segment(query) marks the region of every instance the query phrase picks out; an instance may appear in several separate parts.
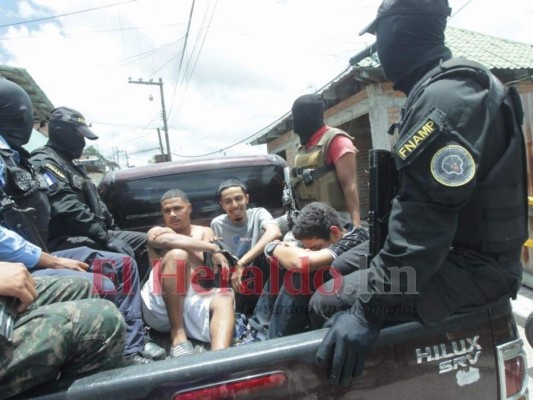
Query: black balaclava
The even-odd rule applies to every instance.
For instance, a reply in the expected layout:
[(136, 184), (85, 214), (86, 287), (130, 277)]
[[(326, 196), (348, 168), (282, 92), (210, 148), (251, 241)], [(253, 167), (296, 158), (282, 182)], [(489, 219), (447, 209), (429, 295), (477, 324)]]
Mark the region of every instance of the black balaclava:
[(18, 85), (4, 78), (0, 78), (0, 133), (11, 147), (16, 150), (20, 150), (22, 145), (28, 143), (33, 130), (33, 109), (31, 101), (27, 93)]
[(299, 135), (301, 144), (305, 145), (309, 139), (314, 133), (325, 125), (324, 120), (325, 105), (321, 97), (315, 94), (307, 94), (297, 98), (294, 103), (292, 108), (293, 126), (293, 131)]
[(76, 126), (69, 122), (54, 120), (49, 121), (49, 136), (48, 145), (61, 154), (70, 160), (77, 159), (81, 157), (85, 144), (85, 137), (77, 130)]
[(394, 89), (408, 94), (418, 80), (433, 67), (437, 66), (440, 60), (446, 60), (451, 58), (451, 52), (445, 45), (445, 37), (444, 33), (447, 20), (447, 16), (433, 15), (393, 15), (380, 18), (376, 24), (377, 52), (386, 77), (394, 83)]

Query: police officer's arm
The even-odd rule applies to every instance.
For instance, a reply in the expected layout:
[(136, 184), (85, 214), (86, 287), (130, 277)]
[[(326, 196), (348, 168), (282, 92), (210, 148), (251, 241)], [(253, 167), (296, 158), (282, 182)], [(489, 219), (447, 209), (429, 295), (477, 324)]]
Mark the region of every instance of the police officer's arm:
[(88, 265), (82, 262), (54, 256), (44, 252), (37, 246), (26, 240), (15, 232), (0, 225), (0, 259), (5, 261), (24, 264), (29, 269), (33, 269), (36, 267), (56, 269), (69, 269), (83, 272), (88, 269)]
[(54, 255), (42, 252), (37, 265), (42, 268), (59, 269), (67, 269), (81, 272), (85, 272), (89, 267), (89, 265), (83, 262), (71, 259), (64, 258), (55, 256)]
[[(394, 199), (389, 220), (389, 232), (382, 249), (370, 264), (381, 272), (371, 284), (370, 291), (378, 295), (371, 298), (369, 302), (392, 300), (401, 301), (403, 296), (379, 296), (381, 291), (390, 288), (391, 272), (396, 268), (404, 268), (400, 283), (400, 292), (405, 292), (416, 280), (416, 293), (420, 293), (441, 266), (449, 251), (456, 232), (459, 211), (468, 200), (476, 184), (476, 176), (480, 151), (474, 147), (483, 127), (479, 121), (485, 121), (484, 92), (474, 83), (468, 84), (460, 80), (448, 80), (430, 85), (417, 102), (417, 107), (408, 120), (395, 148), (400, 173), (401, 187), (399, 195)], [(453, 118), (459, 110), (472, 108), (479, 112), (464, 112), (461, 129), (453, 126)], [(474, 104), (476, 98), (480, 103)]]
[(99, 243), (104, 243), (106, 239), (107, 231), (105, 223), (94, 214), (89, 207), (78, 199), (76, 194), (71, 187), (67, 176), (67, 172), (61, 169), (59, 165), (49, 158), (39, 159), (32, 157), (31, 160), (37, 169), (46, 176), (53, 182), (48, 189), (48, 194), (50, 201), (52, 218), (60, 219), (64, 224), (69, 226), (70, 232), (75, 231), (78, 236), (86, 236)]
[(347, 210), (350, 214), (355, 227), (359, 227), (361, 224), (360, 218), (359, 201), (356, 172), (356, 159), (354, 153), (345, 153), (334, 163), (337, 176), (342, 188), (344, 194)]

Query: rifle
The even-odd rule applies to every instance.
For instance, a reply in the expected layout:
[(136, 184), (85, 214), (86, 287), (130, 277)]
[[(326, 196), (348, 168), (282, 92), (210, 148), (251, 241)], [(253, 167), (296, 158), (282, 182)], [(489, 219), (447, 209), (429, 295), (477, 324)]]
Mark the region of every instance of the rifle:
[(287, 216), (288, 226), (289, 230), (292, 230), (293, 224), (298, 212), (292, 191), (290, 175), (290, 167), (284, 167), (284, 185), (282, 197), (282, 202), (285, 207), (287, 207)]
[(47, 247), (38, 230), (35, 225), (35, 209), (31, 208), (22, 209), (18, 208), (15, 202), (0, 188), (0, 216), (3, 221), (3, 225), (9, 229), (17, 233), (28, 241), (41, 248), (43, 252), (47, 252)]
[(0, 348), (3, 348), (7, 345), (11, 344), (13, 339), (13, 335), (14, 321), (17, 315), (16, 306), (17, 299), (13, 297), (0, 296)]
[(13, 342), (13, 332), (15, 321), (17, 314), (16, 306), (18, 299), (14, 298), (15, 297), (0, 296), (0, 350), (4, 357), (0, 361), (0, 369), (4, 369), (8, 366), (12, 359), (14, 349)]
[(392, 205), (392, 201), (398, 191), (399, 184), (398, 175), (392, 155), (390, 151), (377, 149), (373, 149), (369, 151), (369, 203), (370, 201), (368, 218), (370, 239), (369, 246), (369, 261), (381, 250), (388, 233), (388, 222)]

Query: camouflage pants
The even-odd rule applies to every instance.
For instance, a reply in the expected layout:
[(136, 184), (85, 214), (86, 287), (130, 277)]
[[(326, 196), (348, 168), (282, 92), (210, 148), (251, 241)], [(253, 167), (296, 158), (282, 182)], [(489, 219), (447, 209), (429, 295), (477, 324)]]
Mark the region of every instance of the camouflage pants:
[(13, 349), (0, 348), (0, 399), (7, 398), (45, 382), (55, 380), (62, 376), (75, 376), (103, 369), (108, 369), (120, 365), (123, 350), (125, 325), (122, 316), (113, 304), (106, 300), (93, 298), (91, 282), (85, 278), (73, 277), (49, 278), (35, 278), (38, 297), (32, 306), (17, 317), (13, 335)]

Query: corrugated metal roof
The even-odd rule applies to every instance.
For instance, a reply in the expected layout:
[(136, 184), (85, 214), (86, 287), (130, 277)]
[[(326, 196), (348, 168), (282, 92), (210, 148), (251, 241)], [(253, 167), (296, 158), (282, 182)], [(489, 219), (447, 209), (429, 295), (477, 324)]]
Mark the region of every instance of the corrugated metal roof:
[[(476, 61), (484, 65), (490, 69), (508, 70), (529, 69), (533, 68), (533, 45), (495, 37), (463, 29), (452, 27), (448, 27), (445, 32), (446, 38), (445, 37), (446, 44), (450, 49), (454, 57), (465, 57), (471, 60)], [(381, 66), (376, 52), (371, 56), (363, 59), (355, 65), (358, 67), (371, 68), (380, 68)]]
[(50, 111), (55, 108), (52, 103), (26, 70), (27, 69), (4, 65), (0, 65), (0, 77), (4, 77), (22, 87), (28, 94), (32, 102), (35, 116), (40, 120), (44, 120), (48, 118), (50, 114)]
[(452, 51), (454, 57), (463, 56), (481, 63), (491, 69), (522, 69), (533, 68), (533, 45), (490, 36), (479, 33), (452, 27), (448, 27), (446, 31), (446, 43)]

